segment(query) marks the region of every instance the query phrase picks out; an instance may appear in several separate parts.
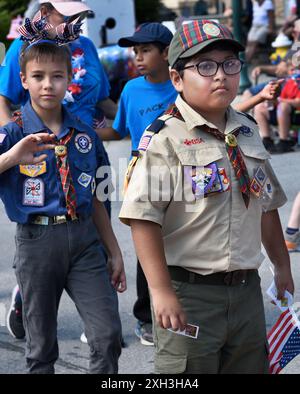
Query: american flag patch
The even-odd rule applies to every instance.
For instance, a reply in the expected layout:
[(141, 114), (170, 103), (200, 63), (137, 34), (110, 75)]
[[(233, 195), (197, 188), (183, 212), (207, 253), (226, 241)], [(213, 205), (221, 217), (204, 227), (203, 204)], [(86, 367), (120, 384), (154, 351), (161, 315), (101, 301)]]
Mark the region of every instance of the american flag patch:
[(3, 133), (0, 133), (0, 143), (1, 145), (4, 141), (7, 135)]
[(154, 134), (154, 133), (149, 134), (148, 132), (147, 134), (143, 135), (141, 140), (140, 141), (138, 148), (138, 150), (146, 151), (149, 145)]

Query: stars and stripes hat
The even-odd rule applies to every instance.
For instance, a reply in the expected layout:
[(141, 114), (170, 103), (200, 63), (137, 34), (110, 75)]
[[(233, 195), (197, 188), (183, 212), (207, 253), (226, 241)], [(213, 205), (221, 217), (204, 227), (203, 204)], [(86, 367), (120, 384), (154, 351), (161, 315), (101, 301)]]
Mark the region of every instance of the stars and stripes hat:
[(226, 26), (211, 20), (194, 20), (182, 24), (178, 31), (176, 31), (169, 47), (168, 58), (170, 66), (173, 67), (178, 59), (191, 57), (210, 45), (218, 41), (229, 42), (233, 47), (239, 51), (244, 51), (245, 49), (239, 42), (235, 40), (231, 31)]

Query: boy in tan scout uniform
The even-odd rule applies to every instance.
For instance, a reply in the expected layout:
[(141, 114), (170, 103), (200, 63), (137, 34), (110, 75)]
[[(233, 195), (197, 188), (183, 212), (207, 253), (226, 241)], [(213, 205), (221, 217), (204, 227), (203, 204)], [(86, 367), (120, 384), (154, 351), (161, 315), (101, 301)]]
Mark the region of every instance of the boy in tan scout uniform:
[[(183, 25), (175, 35), (170, 45), (169, 58), (171, 79), (179, 95), (174, 106), (146, 130), (139, 146), (140, 154), (135, 166), (120, 214), (121, 221), (131, 225), (135, 247), (149, 284), (154, 316), (154, 338), (156, 346), (155, 369), (156, 373), (268, 373), (268, 355), (263, 304), (258, 269), (264, 258), (261, 252), (261, 241), (275, 267), (275, 279), (278, 291), (278, 298), (282, 298), (284, 291), (294, 291), (289, 258), (285, 245), (277, 209), (286, 202), (286, 197), (268, 161), (269, 155), (262, 144), (256, 122), (244, 114), (234, 111), (230, 105), (236, 96), (242, 64), (237, 54), (244, 49), (233, 37), (226, 27), (211, 21), (202, 20)], [(169, 330), (187, 329), (186, 336)]]

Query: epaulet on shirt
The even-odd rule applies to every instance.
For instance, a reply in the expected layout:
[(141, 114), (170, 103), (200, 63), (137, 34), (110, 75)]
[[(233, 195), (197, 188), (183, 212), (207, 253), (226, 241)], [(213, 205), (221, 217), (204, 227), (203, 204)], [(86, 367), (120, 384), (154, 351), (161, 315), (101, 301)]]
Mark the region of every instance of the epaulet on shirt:
[(257, 124), (257, 122), (254, 117), (247, 113), (243, 112), (241, 112), (237, 111), (237, 113), (246, 117), (250, 120), (256, 124)]
[[(172, 117), (164, 114), (158, 118), (152, 123), (147, 128), (142, 137), (139, 145), (138, 150), (132, 150), (132, 158), (128, 166), (125, 176), (123, 188), (123, 192), (125, 193), (128, 187), (135, 166), (137, 162), (141, 155), (140, 156), (141, 151), (146, 151), (151, 140), (153, 134), (157, 134), (163, 129), (167, 120)], [(147, 132), (150, 133), (147, 136)]]

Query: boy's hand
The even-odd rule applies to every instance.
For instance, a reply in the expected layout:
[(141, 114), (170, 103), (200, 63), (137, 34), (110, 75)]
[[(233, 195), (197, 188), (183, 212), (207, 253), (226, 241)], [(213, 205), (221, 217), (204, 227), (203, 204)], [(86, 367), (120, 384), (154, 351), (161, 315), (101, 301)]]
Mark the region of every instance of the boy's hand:
[(260, 93), (260, 96), (262, 100), (275, 100), (280, 94), (280, 89), (281, 85), (284, 81), (284, 79), (280, 79), (275, 81), (270, 81), (264, 88)]
[(289, 266), (284, 266), (280, 267), (275, 267), (274, 280), (276, 285), (277, 291), (277, 299), (281, 300), (284, 296), (284, 294), (285, 290), (289, 291), (293, 296), (294, 292), (294, 284), (290, 268)]
[(111, 278), (111, 283), (115, 289), (117, 291), (121, 293), (125, 291), (127, 289), (126, 278), (124, 267), (124, 265), (122, 255), (119, 254), (113, 257), (108, 257), (108, 262), (107, 260), (108, 268)]
[(22, 165), (37, 164), (41, 162), (47, 158), (47, 154), (43, 154), (35, 157), (35, 153), (51, 149), (55, 149), (55, 145), (52, 143), (55, 135), (50, 135), (47, 133), (39, 133), (37, 134), (31, 134), (25, 137), (16, 144), (9, 150), (9, 154), (12, 159), (16, 165), (20, 164)]
[(171, 328), (176, 331), (179, 329), (184, 330), (187, 324), (186, 317), (181, 305), (178, 300), (177, 296), (172, 288), (169, 288), (161, 290), (155, 290), (151, 289), (152, 300), (153, 304), (154, 312), (156, 319), (158, 325), (162, 328), (166, 329)]
[(261, 73), (261, 68), (258, 66), (256, 67), (252, 70), (251, 76), (253, 80), (257, 80), (255, 79), (258, 78)]

